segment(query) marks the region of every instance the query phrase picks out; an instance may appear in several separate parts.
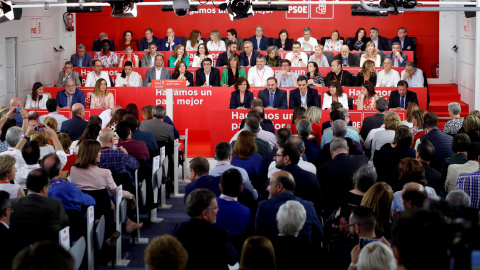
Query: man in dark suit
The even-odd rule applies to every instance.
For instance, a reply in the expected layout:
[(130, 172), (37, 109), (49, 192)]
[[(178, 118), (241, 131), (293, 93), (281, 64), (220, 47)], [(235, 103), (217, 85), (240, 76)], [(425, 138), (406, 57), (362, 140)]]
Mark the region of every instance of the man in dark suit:
[(92, 51), (102, 51), (102, 47), (101, 45), (103, 40), (108, 40), (109, 42), (110, 47), (110, 51), (115, 51), (114, 42), (114, 40), (109, 40), (108, 35), (104, 32), (103, 32), (99, 34), (99, 39), (94, 41), (92, 48)]
[(404, 27), (400, 27), (398, 30), (398, 35), (392, 39), (392, 44), (396, 42), (399, 42), (403, 51), (413, 51), (415, 50), (415, 46), (411, 38), (407, 36), (407, 29)]
[(237, 45), (237, 49), (241, 51), (242, 50), (244, 49), (244, 40), (241, 38), (237, 37), (237, 31), (234, 29), (228, 29), (227, 32), (227, 39), (226, 37), (225, 42), (227, 45), (229, 41), (231, 41)]
[(429, 166), (430, 163), (433, 158), (435, 152), (435, 148), (429, 140), (423, 139), (417, 148), (416, 157), (422, 164), (425, 171), (425, 180), (427, 181), (427, 185), (435, 189), (437, 195), (442, 196), (445, 194), (444, 183), (441, 178), (441, 173), (434, 169)]
[(5, 191), (0, 191), (0, 211), (1, 209), (0, 218), (0, 239), (2, 239), (2, 243), (0, 246), (0, 264), (2, 269), (11, 269), (11, 264), (13, 259), (18, 252), (28, 245), (28, 241), (24, 235), (16, 231), (10, 229), (8, 225), (10, 223), (11, 211), (10, 198), (9, 194)]
[(263, 27), (259, 26), (258, 25), (255, 29), (255, 36), (250, 37), (249, 40), (250, 41), (252, 42), (253, 48), (255, 50), (267, 50), (267, 49), (269, 45), (269, 40), (267, 37), (263, 36)]
[(48, 196), (49, 183), (48, 174), (44, 169), (34, 169), (28, 176), (26, 182), (26, 186), (28, 190), (28, 196), (17, 198), (12, 200), (11, 228), (25, 233), (30, 243), (32, 243), (43, 240), (50, 240), (54, 242), (58, 242), (58, 232), (69, 224), (68, 217), (60, 200), (46, 197)]
[(368, 39), (368, 41), (370, 41), (374, 42), (376, 48), (381, 51), (386, 51), (390, 50), (387, 39), (385, 37), (379, 36), (379, 32), (377, 28), (373, 27), (370, 30), (370, 36)]
[(65, 82), (65, 90), (64, 90), (57, 92), (56, 98), (58, 106), (63, 109), (70, 109), (73, 105), (74, 104), (79, 103), (83, 105), (84, 107), (86, 106), (85, 99), (85, 93), (81, 90), (77, 88), (76, 89), (75, 82), (71, 79), (66, 79)]
[(397, 90), (391, 92), (388, 104), (388, 108), (392, 110), (406, 110), (409, 104), (413, 102), (417, 104), (418, 106), (418, 101), (416, 93), (408, 90), (408, 84), (406, 81), (402, 80), (397, 83)]
[(77, 53), (71, 55), (70, 61), (73, 65), (75, 67), (92, 67), (93, 64), (92, 59), (92, 55), (88, 53), (86, 53), (86, 50), (85, 45), (81, 44), (80, 43), (77, 47)]
[(80, 138), (88, 124), (87, 121), (83, 120), (85, 116), (85, 108), (82, 104), (78, 103), (77, 103), (72, 106), (72, 113), (73, 117), (69, 120), (64, 121), (62, 124), (60, 132), (61, 132), (65, 133), (69, 135), (72, 141), (77, 140)]
[[(297, 80), (298, 88), (291, 91), (290, 94), (289, 109), (293, 109), (299, 106), (307, 107), (314, 106), (320, 107), (320, 96), (318, 95), (318, 91), (307, 86), (307, 80), (305, 76), (299, 76)], [(303, 96), (304, 100), (301, 100)]]
[(164, 56), (161, 54), (159, 54), (155, 56), (155, 66), (147, 71), (145, 75), (145, 78), (143, 84), (144, 87), (150, 87), (153, 80), (157, 80), (157, 73), (159, 73), (159, 77), (158, 78), (161, 80), (167, 79), (171, 79), (171, 74), (169, 70), (168, 70), (163, 67), (164, 63)]
[(348, 145), (345, 139), (341, 138), (334, 138), (330, 143), (330, 151), (332, 156), (332, 160), (323, 165), (319, 168), (318, 177), (323, 193), (325, 200), (325, 215), (329, 216), (333, 211), (338, 209), (344, 201), (346, 195), (349, 190), (353, 189), (352, 177), (359, 167), (368, 163), (368, 158), (363, 155), (349, 155), (348, 149)]
[(277, 80), (273, 77), (267, 79), (267, 88), (259, 91), (258, 96), (263, 102), (263, 107), (266, 109), (288, 109), (287, 102), (287, 94), (285, 90), (279, 89), (277, 87)]
[(342, 70), (342, 64), (341, 60), (333, 60), (331, 65), (331, 69), (332, 71), (328, 73), (325, 80), (325, 85), (329, 85), (330, 81), (335, 80), (340, 81), (341, 85), (344, 86), (351, 86), (354, 84), (354, 80), (352, 75), (350, 72)]
[[(216, 68), (212, 67), (212, 61), (210, 58), (206, 58), (202, 60), (202, 68), (198, 69), (195, 71), (196, 75), (196, 86), (220, 86), (220, 71)], [(208, 83), (206, 77), (208, 74)]]
[(147, 28), (145, 31), (145, 37), (141, 38), (139, 47), (139, 51), (148, 51), (150, 43), (153, 42), (155, 43), (157, 48), (161, 48), (161, 39), (158, 38), (153, 35), (153, 31), (151, 28)]
[(435, 151), (434, 156), (430, 164), (433, 169), (440, 171), (445, 158), (447, 158), (455, 155), (452, 149), (452, 137), (442, 132), (438, 127), (438, 116), (433, 112), (428, 112), (424, 117), (424, 122), (423, 127), (426, 134), (419, 139), (427, 139), (433, 144)]
[(343, 45), (341, 48), (341, 53), (335, 56), (334, 59), (336, 60), (340, 60), (342, 66), (353, 67), (359, 67), (360, 63), (360, 60), (357, 54), (354, 54), (350, 53), (350, 50), (348, 46), (347, 45)]
[(167, 36), (161, 40), (161, 44), (160, 49), (162, 51), (173, 51), (177, 45), (183, 44), (181, 38), (175, 36), (174, 30), (172, 28), (168, 28), (167, 31)]
[(184, 201), (186, 201), (189, 194), (193, 191), (200, 188), (209, 190), (213, 192), (216, 196), (220, 196), (221, 192), (219, 185), (220, 183), (220, 176), (216, 177), (209, 175), (209, 171), (210, 167), (207, 159), (203, 157), (197, 157), (192, 159), (189, 163), (189, 167), (190, 171), (189, 176), (190, 183), (185, 186), (185, 190)]
[(219, 55), (217, 59), (216, 66), (219, 67), (227, 67), (229, 58), (232, 56), (236, 54), (237, 46), (238, 45), (231, 41), (230, 40), (227, 44), (227, 51), (224, 52), (220, 54)]
[[(392, 45), (392, 52), (385, 55), (384, 59), (388, 58), (392, 60), (392, 63), (393, 67), (405, 67), (408, 63), (408, 55), (402, 53), (401, 48), (401, 44), (398, 42), (394, 42)], [(383, 62), (382, 65), (383, 67)]]
[(366, 140), (367, 137), (369, 132), (373, 129), (381, 127), (382, 124), (383, 126), (384, 121), (385, 113), (387, 110), (387, 100), (383, 98), (379, 98), (376, 102), (376, 110), (377, 110), (375, 115), (367, 117), (363, 120), (362, 126), (360, 132), (360, 136), (364, 139), (362, 140)]
[(166, 111), (164, 107), (158, 105), (152, 108), (153, 119), (146, 120), (141, 122), (139, 128), (141, 131), (150, 132), (154, 135), (157, 142), (161, 141), (167, 143), (172, 142), (174, 139), (173, 126), (164, 122), (163, 120), (166, 115)]
[(216, 269), (221, 270), (228, 269), (228, 265), (234, 265), (238, 259), (238, 255), (231, 243), (228, 236), (228, 232), (220, 228), (213, 226), (216, 221), (217, 214), (219, 209), (215, 194), (209, 190), (205, 189), (198, 189), (190, 193), (186, 200), (186, 211), (190, 219), (177, 225), (173, 232), (173, 236), (177, 237), (189, 254), (186, 270), (198, 269), (199, 265), (208, 266), (208, 269)]
[(256, 65), (256, 60), (257, 56), (261, 53), (253, 49), (253, 43), (250, 41), (245, 41), (244, 46), (244, 52), (240, 53), (240, 66), (248, 67), (252, 67)]

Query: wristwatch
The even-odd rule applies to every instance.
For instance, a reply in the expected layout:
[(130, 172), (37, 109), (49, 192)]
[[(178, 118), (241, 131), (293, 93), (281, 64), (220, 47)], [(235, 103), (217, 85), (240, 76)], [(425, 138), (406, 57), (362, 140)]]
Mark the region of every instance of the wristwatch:
[(28, 137), (24, 134), (23, 136), (22, 134), (22, 138), (27, 139), (25, 140), (30, 140), (30, 137)]

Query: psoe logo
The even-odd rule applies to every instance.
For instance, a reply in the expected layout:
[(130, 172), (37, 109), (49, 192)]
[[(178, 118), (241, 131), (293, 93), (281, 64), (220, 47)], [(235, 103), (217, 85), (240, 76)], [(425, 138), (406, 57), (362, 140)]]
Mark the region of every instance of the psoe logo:
[[(288, 10), (286, 13), (286, 18), (289, 19), (334, 19), (334, 6), (332, 5), (321, 4), (315, 5), (304, 5), (300, 4), (298, 5), (294, 5), (290, 4)], [(300, 2), (305, 2), (311, 0), (306, 0), (304, 1), (297, 1)]]

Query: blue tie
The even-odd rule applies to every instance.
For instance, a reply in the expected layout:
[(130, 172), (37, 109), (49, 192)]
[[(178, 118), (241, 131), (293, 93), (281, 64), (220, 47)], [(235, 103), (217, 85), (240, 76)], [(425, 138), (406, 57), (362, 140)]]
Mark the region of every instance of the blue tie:
[(273, 107), (274, 101), (274, 93), (270, 93), (270, 97), (269, 104), (270, 107)]
[(405, 96), (402, 96), (401, 99), (400, 107), (403, 108), (405, 108)]

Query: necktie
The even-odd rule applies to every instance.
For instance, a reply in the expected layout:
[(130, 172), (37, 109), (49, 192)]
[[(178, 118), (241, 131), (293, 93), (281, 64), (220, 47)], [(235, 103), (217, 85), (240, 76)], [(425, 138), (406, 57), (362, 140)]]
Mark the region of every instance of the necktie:
[(348, 57), (344, 58), (343, 59), (343, 65), (348, 65)]
[(401, 100), (400, 107), (403, 108), (405, 108), (405, 97), (403, 96), (402, 95)]
[(399, 62), (399, 59), (398, 58), (394, 58), (394, 67), (398, 67), (399, 65), (398, 66)]
[(274, 99), (274, 93), (270, 93), (270, 97), (269, 104), (270, 107), (273, 107)]

